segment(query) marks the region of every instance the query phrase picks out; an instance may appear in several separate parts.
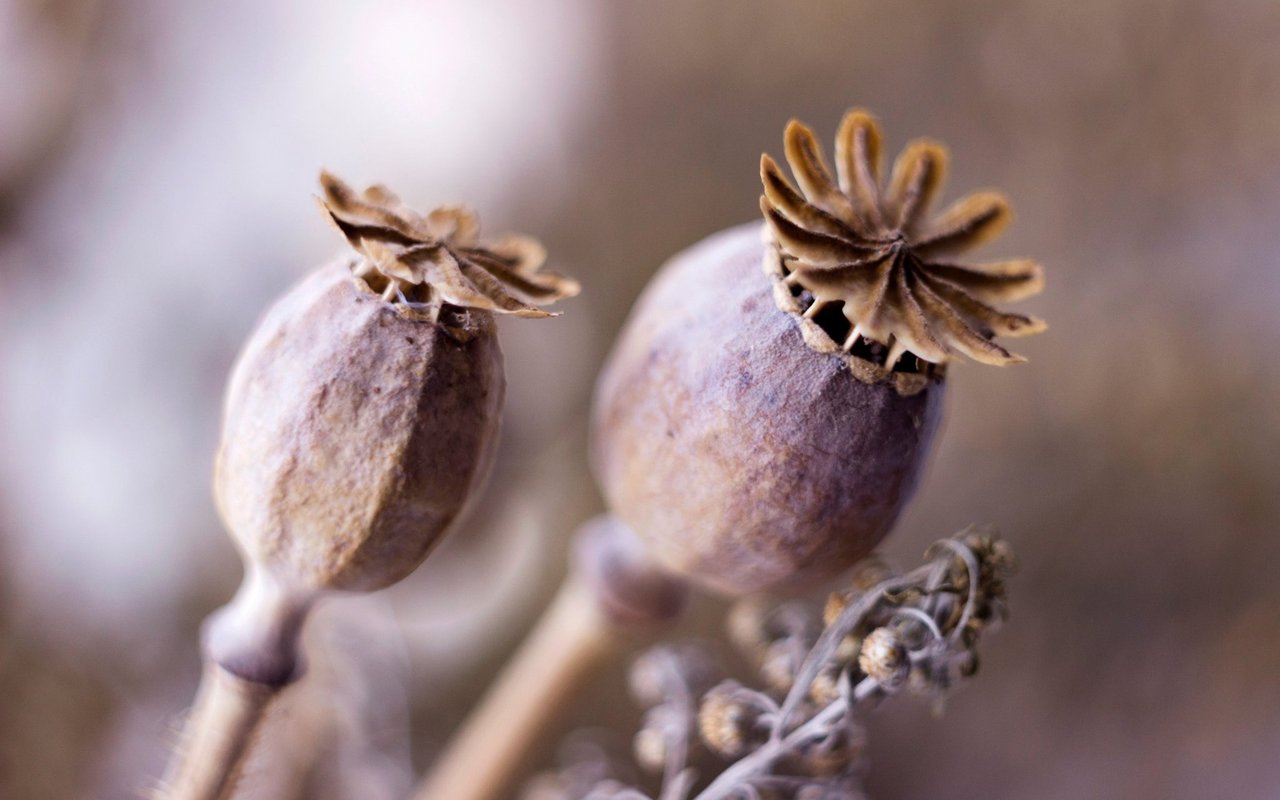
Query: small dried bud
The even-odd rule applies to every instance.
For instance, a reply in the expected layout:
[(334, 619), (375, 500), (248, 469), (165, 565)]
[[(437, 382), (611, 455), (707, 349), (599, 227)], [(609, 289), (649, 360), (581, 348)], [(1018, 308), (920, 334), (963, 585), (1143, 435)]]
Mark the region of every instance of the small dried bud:
[(795, 643), (787, 639), (781, 639), (771, 643), (766, 649), (759, 666), (760, 675), (769, 689), (781, 693), (790, 691), (804, 653), (803, 649), (798, 649)]
[(1017, 567), (1017, 560), (1011, 545), (1005, 539), (997, 539), (990, 545), (989, 558), (990, 562), (999, 570), (1006, 574), (1014, 572)]
[(851, 577), (851, 582), (855, 590), (859, 592), (867, 592), (883, 582), (898, 576), (898, 571), (882, 557), (875, 553), (855, 564)]
[[(828, 597), (823, 610), (823, 621), (825, 626), (830, 627), (835, 624), (840, 616), (858, 594), (853, 592), (833, 592)], [(855, 632), (850, 632), (843, 637), (837, 646), (834, 655), (835, 660), (844, 663), (852, 662), (857, 656), (862, 646), (862, 638)]]
[(834, 662), (828, 662), (819, 671), (811, 683), (808, 696), (816, 703), (821, 706), (826, 706), (840, 697), (840, 686), (845, 667), (842, 663)]
[(666, 762), (668, 749), (667, 738), (661, 729), (647, 725), (640, 729), (633, 740), (633, 751), (637, 762), (642, 768), (654, 772), (662, 772)]
[(863, 643), (862, 637), (852, 633), (843, 637), (838, 644), (834, 653), (834, 658), (841, 663), (849, 663), (854, 661), (861, 650)]
[(749, 597), (738, 601), (731, 606), (726, 621), (726, 627), (729, 639), (738, 650), (753, 661), (759, 663), (772, 639), (768, 625), (769, 605), (763, 598)]
[(704, 743), (713, 751), (726, 758), (735, 758), (741, 756), (752, 746), (762, 740), (762, 733), (759, 729), (761, 708), (745, 699), (746, 690), (734, 681), (727, 681), (712, 689), (704, 696), (697, 718), (698, 729)]
[(651, 650), (643, 653), (632, 662), (628, 674), (628, 687), (634, 699), (643, 707), (650, 707), (660, 704), (665, 698), (665, 674), (668, 668), (661, 662), (668, 657), (662, 650)]
[(865, 731), (855, 723), (845, 720), (838, 724), (824, 737), (807, 743), (799, 749), (796, 755), (801, 769), (804, 773), (814, 776), (831, 776), (845, 772), (864, 757), (867, 744)]
[(885, 690), (892, 691), (900, 687), (908, 677), (911, 666), (907, 650), (897, 633), (889, 628), (881, 627), (871, 632), (864, 641), (858, 662), (860, 670), (875, 681)]
[(907, 691), (915, 695), (922, 696), (935, 693), (938, 689), (935, 679), (930, 670), (924, 665), (917, 665), (911, 667), (906, 684)]
[(823, 621), (824, 625), (829, 627), (834, 624), (839, 617), (848, 606), (852, 599), (852, 594), (848, 592), (832, 592), (828, 597), (823, 609)]

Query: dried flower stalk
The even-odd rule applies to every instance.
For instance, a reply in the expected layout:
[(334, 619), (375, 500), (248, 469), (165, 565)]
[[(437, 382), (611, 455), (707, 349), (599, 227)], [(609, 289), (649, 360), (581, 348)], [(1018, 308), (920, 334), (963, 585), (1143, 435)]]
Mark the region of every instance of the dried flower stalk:
[[(881, 561), (868, 563), (874, 585), (855, 578), (855, 588), (831, 595), (824, 613), (825, 626), (815, 640), (812, 614), (793, 602), (770, 611), (754, 601), (742, 601), (730, 617), (730, 636), (757, 666), (765, 688), (755, 689), (724, 679), (704, 692), (696, 712), (689, 698), (696, 687), (708, 685), (706, 658), (663, 647), (640, 658), (632, 669), (632, 687), (638, 699), (650, 707), (635, 745), (638, 762), (661, 775), (660, 791), (652, 796), (637, 787), (597, 777), (608, 773), (607, 765), (597, 765), (595, 784), (571, 783), (569, 775), (582, 773), (580, 765), (535, 780), (538, 800), (725, 800), (739, 798), (860, 798), (865, 759), (864, 715), (888, 697), (906, 691), (940, 700), (957, 679), (974, 674), (978, 639), (1005, 616), (1005, 580), (1014, 565), (1008, 545), (992, 533), (970, 529), (930, 547), (931, 561), (906, 575), (886, 574)], [(695, 741), (724, 767), (700, 786), (689, 754)]]
[(178, 745), (179, 753), (199, 753), (201, 757), (184, 759), (165, 780), (161, 796), (177, 798), (226, 798), (231, 796), (244, 760), (267, 707), (276, 693), (276, 687), (243, 680), (213, 664), (207, 664), (195, 703), (186, 723), (183, 739)]
[(532, 749), (541, 742), (579, 683), (613, 654), (634, 628), (669, 621), (683, 610), (685, 586), (654, 567), (628, 530), (606, 515), (588, 523), (578, 532), (573, 569), (548, 610), (414, 793), (419, 799), (494, 800), (508, 796)]

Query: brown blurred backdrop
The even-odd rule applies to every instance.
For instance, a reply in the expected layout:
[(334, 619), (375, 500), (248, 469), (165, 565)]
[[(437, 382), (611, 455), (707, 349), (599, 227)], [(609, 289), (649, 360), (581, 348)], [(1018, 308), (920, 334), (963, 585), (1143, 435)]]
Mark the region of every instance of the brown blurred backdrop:
[[(358, 183), (385, 181), (416, 205), (464, 201), (480, 210), (489, 230), (518, 229), (541, 235), (557, 268), (582, 278), (586, 291), (556, 320), (507, 327), (509, 394), (502, 454), (483, 507), (415, 577), (383, 596), (331, 607), (312, 629), (313, 690), (296, 693), (248, 787), (261, 797), (400, 797), (555, 586), (568, 530), (600, 507), (585, 464), (585, 421), (593, 377), (632, 300), (663, 259), (711, 232), (755, 216), (760, 152), (779, 152), (784, 122), (797, 115), (829, 139), (844, 108), (863, 104), (881, 116), (891, 150), (922, 133), (947, 141), (954, 157), (947, 196), (986, 184), (1006, 189), (1019, 216), (988, 256), (1034, 256), (1047, 266), (1048, 291), (1023, 307), (1051, 321), (1050, 333), (1018, 344), (1032, 363), (1001, 371), (962, 363), (952, 371), (947, 428), (924, 487), (887, 549), (907, 563), (930, 541), (976, 520), (998, 524), (1022, 555), (1009, 626), (986, 643), (983, 670), (935, 719), (923, 705), (893, 703), (874, 719), (871, 788), (875, 798), (1280, 798), (1280, 322), (1280, 6), (1268, 1), (1170, 2), (1166, 0), (791, 2), (725, 0), (425, 2), (0, 0), (0, 798), (137, 797), (161, 773), (173, 726), (198, 680), (197, 622), (233, 592), (240, 566), (216, 519), (207, 489), (222, 384), (238, 345), (268, 301), (340, 244), (309, 201), (322, 165)], [(621, 695), (616, 671), (583, 688), (577, 724), (634, 724), (622, 701), (605, 718), (593, 700)], [(715, 636), (716, 603), (705, 600), (680, 634)]]

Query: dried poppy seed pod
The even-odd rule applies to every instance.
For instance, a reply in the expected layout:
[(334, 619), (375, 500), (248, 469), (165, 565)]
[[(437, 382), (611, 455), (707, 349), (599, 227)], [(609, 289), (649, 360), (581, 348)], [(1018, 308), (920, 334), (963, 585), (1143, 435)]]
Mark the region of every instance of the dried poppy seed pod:
[(990, 339), (992, 335), (1034, 333), (1044, 325), (1026, 316), (998, 313), (985, 302), (1033, 294), (1042, 283), (1039, 267), (1026, 260), (973, 266), (937, 261), (940, 254), (968, 247), (991, 236), (1008, 218), (1007, 204), (995, 193), (974, 194), (931, 221), (925, 214), (940, 185), (945, 153), (938, 145), (916, 143), (903, 152), (886, 187), (879, 183), (879, 131), (865, 111), (847, 114), (838, 138), (838, 181), (830, 175), (809, 130), (795, 121), (786, 129), (786, 153), (801, 190), (794, 189), (767, 155), (762, 160), (764, 225), (747, 225), (714, 235), (674, 257), (659, 271), (630, 316), (598, 383), (593, 421), (593, 459), (596, 476), (614, 514), (633, 528), (665, 567), (727, 593), (742, 594), (827, 576), (853, 565), (886, 535), (915, 488), (940, 417), (946, 361), (957, 352), (991, 364), (1018, 360)]
[(324, 210), (360, 257), (342, 258), (310, 275), (271, 308), (240, 355), (228, 389), (213, 482), (218, 509), (245, 559), (245, 579), (233, 602), (213, 613), (202, 630), (207, 669), (160, 796), (170, 800), (220, 800), (230, 796), (256, 729), (274, 695), (299, 674), (298, 639), (309, 608), (327, 590), (371, 591), (399, 581), (419, 564), (459, 514), (486, 474), (492, 458), (504, 390), (501, 352), (496, 339), (493, 312), (547, 317), (536, 305), (577, 292), (575, 282), (538, 270), (545, 256), (536, 242), (517, 236), (482, 245), (474, 215), (449, 207), (423, 216), (405, 207), (386, 188), (374, 187), (359, 195), (332, 176), (321, 174)]
[(222, 442), (215, 468), (216, 498), (226, 524), (251, 561), (290, 585), (311, 589), (375, 590), (400, 580), (417, 566), (484, 477), (493, 451), (504, 390), (502, 356), (490, 314), (458, 313), (454, 328), (408, 318), (353, 283), (349, 261), (344, 259), (319, 270), (277, 302), (259, 325), (235, 368), (226, 401)]
[(760, 723), (764, 710), (753, 702), (751, 696), (741, 685), (734, 681), (725, 681), (715, 687), (704, 696), (698, 711), (697, 720), (698, 731), (703, 741), (713, 752), (728, 758), (739, 758), (751, 747), (760, 743), (767, 735)]
[[(288, 597), (295, 605), (323, 590), (371, 591), (393, 584), (414, 570), (459, 515), (487, 474), (495, 447), (505, 383), (493, 312), (546, 317), (535, 305), (577, 292), (573, 281), (538, 270), (544, 255), (532, 241), (511, 236), (482, 246), (475, 217), (459, 208), (440, 209), (424, 217), (403, 206), (388, 190), (376, 186), (360, 196), (331, 175), (323, 174), (324, 210), (357, 252), (320, 268), (287, 293), (268, 311), (240, 355), (229, 384), (214, 480), (217, 507), (249, 566), (245, 603), (261, 604), (263, 597)], [(211, 639), (215, 650), (253, 650), (233, 645), (245, 634), (218, 633), (216, 625)]]

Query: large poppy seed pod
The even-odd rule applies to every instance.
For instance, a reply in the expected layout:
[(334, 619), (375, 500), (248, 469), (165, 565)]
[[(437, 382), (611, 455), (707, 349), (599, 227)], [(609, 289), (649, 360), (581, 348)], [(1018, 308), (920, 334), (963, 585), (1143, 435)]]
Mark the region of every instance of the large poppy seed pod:
[(403, 206), (388, 190), (377, 186), (359, 195), (328, 174), (322, 176), (324, 210), (357, 252), (318, 269), (271, 307), (240, 355), (229, 384), (215, 474), (215, 494), (220, 513), (251, 566), (293, 591), (374, 590), (398, 581), (414, 569), (438, 541), (486, 476), (494, 451), (505, 384), (493, 313), (547, 316), (534, 305), (577, 293), (574, 281), (538, 270), (544, 254), (532, 240), (511, 236), (481, 245), (475, 217), (462, 209), (444, 208), (423, 216)]
[(985, 302), (1032, 294), (1042, 283), (1039, 267), (1026, 261), (974, 266), (938, 261), (936, 257), (988, 238), (1008, 217), (1007, 203), (991, 192), (965, 198), (932, 222), (925, 214), (940, 185), (946, 151), (931, 143), (913, 143), (899, 158), (887, 187), (879, 186), (879, 131), (869, 114), (854, 110), (845, 117), (838, 140), (838, 180), (832, 178), (808, 128), (793, 121), (786, 131), (786, 153), (801, 190), (794, 189), (767, 155), (762, 160), (764, 225), (753, 223), (714, 235), (674, 257), (660, 270), (633, 310), (598, 383), (593, 418), (593, 467), (612, 512), (641, 538), (665, 567), (726, 593), (747, 593), (831, 575), (852, 565), (884, 538), (915, 489), (940, 417), (947, 359), (957, 351), (992, 364), (1017, 360), (990, 338), (997, 333), (1030, 333), (1044, 326), (1028, 317), (998, 313)]

